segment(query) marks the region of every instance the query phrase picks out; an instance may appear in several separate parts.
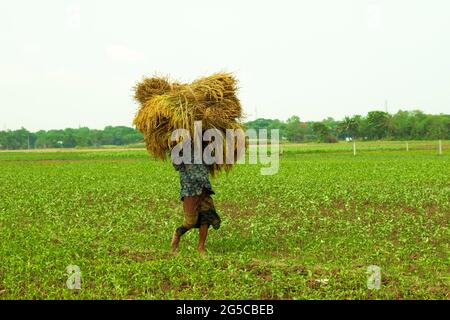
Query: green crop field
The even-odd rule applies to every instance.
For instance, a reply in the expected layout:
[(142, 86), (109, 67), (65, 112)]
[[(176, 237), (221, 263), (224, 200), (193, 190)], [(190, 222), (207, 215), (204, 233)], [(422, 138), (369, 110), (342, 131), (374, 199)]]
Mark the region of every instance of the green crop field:
[[(239, 165), (228, 174), (212, 179), (217, 209), (223, 220), (221, 229), (211, 231), (207, 243), (207, 254), (203, 257), (196, 252), (197, 230), (191, 231), (183, 237), (178, 255), (169, 255), (169, 246), (173, 230), (182, 223), (182, 205), (178, 197), (180, 180), (170, 163), (153, 160), (142, 150), (0, 152), (0, 299), (448, 299), (450, 290), (450, 153), (446, 141), (443, 154), (439, 156), (434, 142), (412, 144), (410, 152), (404, 151), (404, 142), (362, 144), (355, 158), (350, 144), (324, 145), (284, 145), (278, 175), (260, 176), (260, 165)], [(66, 286), (68, 265), (77, 265), (81, 272), (81, 289), (71, 290)], [(368, 289), (368, 268), (371, 264), (380, 267), (381, 283), (379, 289)]]

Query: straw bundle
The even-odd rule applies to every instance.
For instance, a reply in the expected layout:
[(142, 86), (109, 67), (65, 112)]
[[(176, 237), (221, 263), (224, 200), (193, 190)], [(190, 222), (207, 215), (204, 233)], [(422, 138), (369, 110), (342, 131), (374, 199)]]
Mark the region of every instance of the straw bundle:
[[(194, 121), (202, 121), (202, 131), (216, 127), (225, 139), (226, 129), (243, 129), (240, 120), (242, 116), (242, 110), (240, 102), (236, 95), (237, 82), (231, 73), (217, 73), (210, 76), (197, 79), (190, 84), (183, 84), (175, 82), (170, 82), (168, 78), (154, 77), (145, 79), (134, 87), (136, 100), (141, 105), (132, 123), (143, 133), (148, 151), (155, 156), (161, 159), (166, 159), (170, 151), (176, 143), (171, 141), (171, 134), (176, 129), (187, 129), (194, 137)], [(210, 169), (210, 173), (214, 174), (218, 171), (223, 170), (227, 171), (232, 168), (232, 164), (214, 164)], [(224, 138), (224, 159), (226, 159), (226, 144)], [(236, 143), (234, 143), (233, 152), (236, 157)]]

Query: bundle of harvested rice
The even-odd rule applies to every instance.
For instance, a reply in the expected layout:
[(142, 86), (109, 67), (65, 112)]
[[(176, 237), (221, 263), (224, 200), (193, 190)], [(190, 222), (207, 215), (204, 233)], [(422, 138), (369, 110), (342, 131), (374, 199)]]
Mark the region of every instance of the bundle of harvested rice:
[[(141, 105), (132, 123), (143, 133), (148, 151), (155, 156), (161, 159), (166, 159), (176, 142), (171, 141), (172, 132), (177, 129), (187, 129), (193, 138), (195, 121), (202, 121), (202, 129), (205, 130), (213, 128), (218, 129), (225, 139), (226, 129), (243, 129), (241, 122), (242, 110), (240, 102), (236, 95), (237, 87), (237, 81), (231, 73), (217, 73), (210, 76), (201, 78), (189, 84), (183, 84), (176, 82), (170, 82), (168, 78), (160, 77), (146, 78), (134, 87), (136, 100)], [(214, 174), (221, 170), (229, 171), (233, 164), (215, 164), (210, 167), (210, 173)], [(233, 143), (233, 153), (237, 158), (237, 144)], [(226, 159), (226, 144), (224, 138), (223, 159)]]

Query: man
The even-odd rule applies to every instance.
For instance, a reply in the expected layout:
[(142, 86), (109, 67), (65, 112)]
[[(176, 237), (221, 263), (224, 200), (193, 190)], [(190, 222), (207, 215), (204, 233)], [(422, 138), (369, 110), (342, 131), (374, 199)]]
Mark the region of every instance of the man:
[(205, 244), (208, 232), (209, 226), (212, 225), (214, 229), (219, 229), (221, 220), (215, 210), (214, 204), (211, 196), (214, 192), (210, 183), (208, 166), (204, 163), (198, 164), (194, 164), (193, 157), (190, 165), (182, 163), (178, 165), (173, 163), (173, 165), (180, 175), (180, 197), (183, 202), (184, 216), (184, 221), (182, 225), (176, 229), (173, 235), (171, 246), (173, 252), (177, 251), (181, 237), (186, 232), (193, 228), (199, 228), (199, 239), (198, 250), (201, 254), (205, 253)]

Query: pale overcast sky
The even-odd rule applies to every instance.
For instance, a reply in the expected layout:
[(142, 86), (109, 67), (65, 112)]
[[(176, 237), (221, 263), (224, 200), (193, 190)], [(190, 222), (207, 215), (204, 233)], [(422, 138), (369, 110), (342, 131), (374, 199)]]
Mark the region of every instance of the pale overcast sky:
[(250, 121), (256, 116), (283, 119), (295, 114), (303, 120), (319, 120), (329, 116), (339, 119), (346, 115), (363, 114), (370, 110), (383, 108), (387, 99), (389, 111), (420, 108), (428, 113), (450, 113), (450, 0), (276, 0), (271, 1), (249, 0), (110, 1), (90, 0), (0, 0), (0, 130), (24, 127), (31, 130), (85, 126), (101, 128), (107, 125), (130, 125), (137, 107), (132, 98), (132, 85), (144, 75), (163, 74), (186, 81), (221, 70), (234, 71), (240, 81), (240, 98)]

